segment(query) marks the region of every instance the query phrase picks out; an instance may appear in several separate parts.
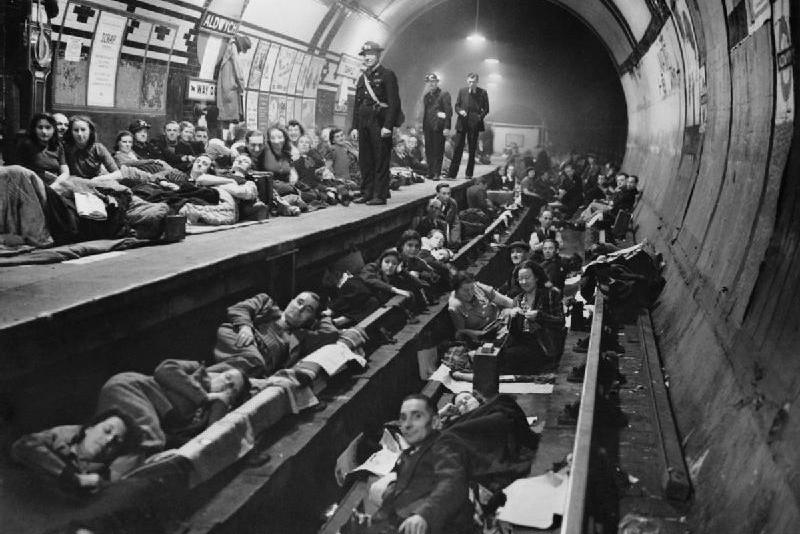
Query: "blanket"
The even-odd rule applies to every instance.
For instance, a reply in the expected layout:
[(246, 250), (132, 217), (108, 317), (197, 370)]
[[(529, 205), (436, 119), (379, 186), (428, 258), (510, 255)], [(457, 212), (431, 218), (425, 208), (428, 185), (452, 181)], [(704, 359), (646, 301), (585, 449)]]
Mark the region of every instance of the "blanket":
[(458, 418), (443, 430), (443, 435), (450, 434), (455, 435), (466, 450), (470, 463), (468, 470), (470, 479), (493, 491), (501, 489), (517, 478), (528, 475), (535, 450), (537, 450), (539, 438), (529, 427), (526, 416), (513, 397), (501, 394), (473, 411)]
[(11, 250), (0, 253), (0, 267), (23, 265), (59, 263), (60, 262), (112, 251), (119, 251), (144, 246), (158, 244), (158, 241), (134, 238), (124, 238), (120, 239), (104, 239), (84, 242), (45, 249), (31, 251), (26, 253), (13, 254)]

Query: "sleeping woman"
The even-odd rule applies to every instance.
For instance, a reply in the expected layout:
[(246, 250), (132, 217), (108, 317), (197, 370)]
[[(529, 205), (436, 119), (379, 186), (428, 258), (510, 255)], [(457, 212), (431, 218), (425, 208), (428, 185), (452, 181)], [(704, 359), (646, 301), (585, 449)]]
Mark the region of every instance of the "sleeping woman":
[(226, 364), (219, 364), (206, 368), (201, 362), (169, 359), (159, 364), (152, 376), (133, 372), (125, 372), (114, 375), (101, 388), (96, 411), (102, 413), (112, 409), (124, 414), (134, 422), (142, 434), (138, 452), (142, 455), (149, 455), (170, 447), (178, 446), (221, 418), (231, 409), (242, 403), (249, 391), (249, 381), (239, 369)]
[(118, 410), (109, 410), (100, 413), (86, 425), (65, 425), (55, 427), (21, 437), (12, 445), (11, 454), (13, 459), (37, 472), (51, 477), (66, 489), (92, 490), (98, 488), (102, 481), (109, 478), (109, 464), (121, 455), (134, 450), (138, 447), (141, 436), (136, 425), (130, 417)]

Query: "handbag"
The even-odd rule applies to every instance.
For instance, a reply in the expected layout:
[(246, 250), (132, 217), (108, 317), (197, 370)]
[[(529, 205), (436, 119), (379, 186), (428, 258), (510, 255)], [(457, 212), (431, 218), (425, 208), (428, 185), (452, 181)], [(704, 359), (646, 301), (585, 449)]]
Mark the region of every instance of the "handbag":
[[(365, 83), (365, 87), (373, 101), (377, 103), (378, 106), (385, 109), (389, 107), (387, 103), (381, 102), (377, 97), (371, 85), (371, 82), (362, 74)], [(393, 126), (396, 127), (400, 127), (405, 121), (405, 116), (401, 106), (400, 108)]]

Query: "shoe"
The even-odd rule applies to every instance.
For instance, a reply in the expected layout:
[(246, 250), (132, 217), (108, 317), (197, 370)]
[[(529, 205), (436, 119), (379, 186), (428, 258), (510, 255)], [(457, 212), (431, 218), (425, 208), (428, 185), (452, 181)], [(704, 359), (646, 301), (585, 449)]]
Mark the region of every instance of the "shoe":
[(361, 197), (355, 200), (352, 202), (361, 204), (362, 203), (366, 203), (370, 201), (372, 199), (365, 197)]
[(588, 352), (589, 336), (578, 341), (573, 347), (573, 352), (580, 353), (584, 353)]
[(582, 364), (579, 366), (574, 366), (569, 374), (566, 379), (568, 382), (577, 383), (582, 383), (584, 379), (586, 364)]
[(386, 205), (387, 201), (386, 200), (376, 199), (372, 199), (365, 202), (366, 205)]

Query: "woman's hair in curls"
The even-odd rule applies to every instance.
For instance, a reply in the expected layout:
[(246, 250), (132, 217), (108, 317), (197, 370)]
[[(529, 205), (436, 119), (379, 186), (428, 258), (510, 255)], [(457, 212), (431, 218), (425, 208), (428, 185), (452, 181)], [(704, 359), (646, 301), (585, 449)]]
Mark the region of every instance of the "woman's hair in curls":
[(526, 260), (519, 265), (516, 269), (518, 273), (524, 269), (528, 269), (531, 270), (536, 282), (536, 288), (543, 288), (548, 281), (548, 277), (546, 273), (542, 267), (537, 263), (531, 260)]
[(51, 150), (57, 149), (59, 141), (56, 131), (57, 126), (53, 115), (48, 113), (37, 113), (30, 119), (29, 126), (27, 133), (28, 138), (34, 143), (34, 146), (38, 146), (40, 141), (36, 133), (36, 127), (41, 120), (45, 120), (53, 127), (53, 133), (47, 144), (47, 148)]
[(474, 279), (471, 274), (464, 271), (459, 271), (451, 277), (451, 290), (457, 291), (463, 285), (469, 283), (474, 283)]

